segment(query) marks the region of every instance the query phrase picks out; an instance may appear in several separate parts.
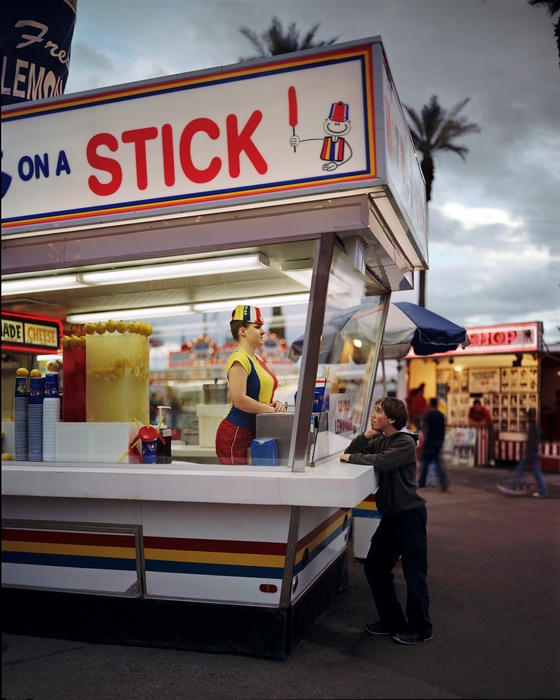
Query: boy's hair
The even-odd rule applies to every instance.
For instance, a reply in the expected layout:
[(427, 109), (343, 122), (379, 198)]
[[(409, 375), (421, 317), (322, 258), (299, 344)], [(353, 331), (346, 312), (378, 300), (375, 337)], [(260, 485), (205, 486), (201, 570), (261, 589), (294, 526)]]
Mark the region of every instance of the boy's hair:
[(430, 398), (429, 401), (429, 406), (432, 408), (437, 409), (438, 407), (438, 399), (436, 398)]
[(381, 407), (387, 417), (395, 422), (393, 424), (398, 431), (405, 427), (408, 421), (408, 412), (405, 402), (395, 397), (382, 397), (376, 401), (375, 405)]

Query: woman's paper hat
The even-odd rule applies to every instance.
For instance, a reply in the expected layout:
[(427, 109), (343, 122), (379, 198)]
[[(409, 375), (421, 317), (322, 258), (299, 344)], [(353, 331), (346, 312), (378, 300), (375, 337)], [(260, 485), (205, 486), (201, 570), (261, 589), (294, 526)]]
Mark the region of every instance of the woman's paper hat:
[(232, 314), (232, 320), (237, 321), (243, 321), (260, 325), (264, 324), (260, 309), (254, 306), (242, 305), (237, 305)]

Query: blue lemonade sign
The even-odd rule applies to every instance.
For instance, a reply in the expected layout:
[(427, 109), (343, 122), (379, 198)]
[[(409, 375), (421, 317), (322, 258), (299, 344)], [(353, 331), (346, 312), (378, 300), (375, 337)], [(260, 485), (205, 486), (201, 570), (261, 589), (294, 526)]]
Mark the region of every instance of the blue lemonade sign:
[(72, 38), (76, 19), (76, 8), (77, 0), (13, 0), (2, 4), (2, 21), (0, 25), (0, 48), (2, 60), (1, 75), (1, 104), (6, 105), (51, 97), (63, 94), (68, 76)]

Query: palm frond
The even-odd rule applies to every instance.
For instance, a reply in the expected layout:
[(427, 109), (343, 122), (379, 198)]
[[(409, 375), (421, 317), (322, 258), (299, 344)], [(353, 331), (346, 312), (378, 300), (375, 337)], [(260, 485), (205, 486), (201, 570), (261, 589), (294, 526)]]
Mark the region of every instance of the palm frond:
[[(273, 17), (270, 27), (259, 35), (255, 32), (244, 26), (238, 29), (251, 43), (257, 50), (257, 58), (279, 55), (307, 49), (330, 45), (338, 41), (338, 36), (326, 41), (313, 41), (320, 24), (316, 25), (309, 30), (302, 39), (299, 31), (295, 22), (290, 22), (285, 29), (277, 17)], [(245, 57), (239, 60), (250, 60)]]

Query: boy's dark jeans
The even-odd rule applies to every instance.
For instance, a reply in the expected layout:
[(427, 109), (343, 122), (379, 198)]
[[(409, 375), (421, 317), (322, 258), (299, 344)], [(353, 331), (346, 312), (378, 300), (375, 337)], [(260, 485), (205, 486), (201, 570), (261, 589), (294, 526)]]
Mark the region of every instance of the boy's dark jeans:
[[(364, 567), (364, 571), (372, 592), (379, 616), (380, 621), (385, 629), (392, 632), (399, 632), (409, 629), (424, 636), (431, 636), (432, 626), (429, 614), (429, 596), (427, 582), (427, 537), (426, 533), (427, 513), (426, 508), (418, 508), (396, 516), (383, 516), (378, 527), (373, 536)], [(398, 600), (395, 587), (393, 570), (400, 556), (407, 587), (406, 617)]]

